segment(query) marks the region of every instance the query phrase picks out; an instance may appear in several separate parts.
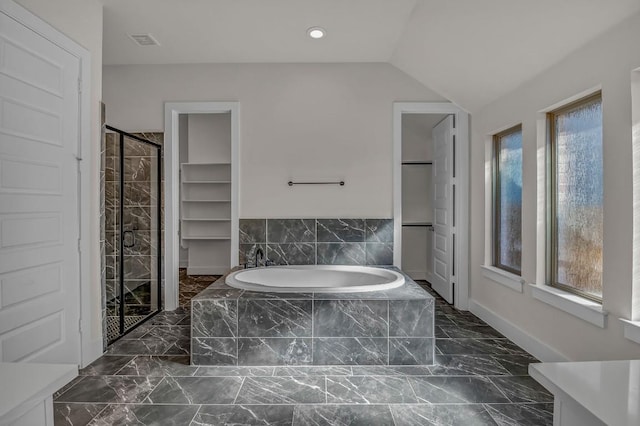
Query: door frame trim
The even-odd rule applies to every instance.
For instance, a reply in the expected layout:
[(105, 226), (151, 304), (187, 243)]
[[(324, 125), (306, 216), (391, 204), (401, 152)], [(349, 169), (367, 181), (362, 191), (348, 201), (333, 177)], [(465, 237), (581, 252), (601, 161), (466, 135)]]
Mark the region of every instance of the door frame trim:
[(402, 259), (402, 125), (402, 114), (409, 113), (434, 114), (451, 114), (455, 116), (456, 127), (454, 131), (456, 138), (456, 192), (455, 196), (456, 214), (455, 220), (456, 226), (455, 268), (456, 284), (454, 289), (455, 307), (462, 310), (468, 310), (469, 290), (469, 252), (470, 248), (469, 233), (469, 148), (469, 113), (454, 104), (449, 102), (393, 102), (393, 207), (394, 229), (394, 265), (401, 269)]
[(212, 102), (165, 102), (164, 136), (165, 210), (165, 249), (164, 266), (165, 274), (164, 297), (164, 309), (170, 311), (175, 310), (178, 306), (179, 274), (179, 248), (180, 238), (178, 234), (179, 226), (179, 165), (179, 114), (188, 114), (231, 113), (231, 267), (238, 266), (239, 238), (239, 147), (239, 120), (240, 106), (239, 102)]
[(79, 75), (80, 80), (79, 84), (78, 133), (79, 140), (76, 155), (78, 162), (78, 171), (79, 247), (79, 322), (80, 344), (78, 351), (78, 360), (82, 368), (103, 354), (101, 326), (93, 327), (94, 319), (100, 324), (102, 320), (93, 309), (92, 291), (94, 274), (91, 267), (97, 258), (92, 255), (92, 249), (98, 249), (91, 238), (92, 230), (98, 230), (99, 216), (92, 217), (92, 213), (99, 212), (99, 197), (95, 197), (99, 179), (93, 182), (91, 178), (96, 174), (91, 168), (92, 145), (91, 136), (91, 55), (89, 51), (48, 23), (12, 0), (0, 0), (0, 11), (77, 58), (80, 64)]

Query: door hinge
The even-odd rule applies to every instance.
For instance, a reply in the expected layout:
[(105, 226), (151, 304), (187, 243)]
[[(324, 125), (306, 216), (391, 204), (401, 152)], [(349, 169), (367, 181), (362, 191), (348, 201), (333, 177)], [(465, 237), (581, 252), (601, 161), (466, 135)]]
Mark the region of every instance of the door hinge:
[(82, 92), (82, 79), (80, 78), (79, 77), (77, 81), (77, 85), (78, 93), (81, 94)]
[(81, 334), (83, 330), (82, 321), (80, 318), (78, 321), (78, 330)]
[(79, 237), (77, 240), (77, 249), (80, 254), (81, 251), (81, 240)]
[(456, 286), (455, 282), (452, 282), (452, 305), (455, 306), (456, 298), (455, 299), (456, 291)]
[(454, 133), (452, 136), (452, 173), (454, 180), (456, 176), (456, 136)]

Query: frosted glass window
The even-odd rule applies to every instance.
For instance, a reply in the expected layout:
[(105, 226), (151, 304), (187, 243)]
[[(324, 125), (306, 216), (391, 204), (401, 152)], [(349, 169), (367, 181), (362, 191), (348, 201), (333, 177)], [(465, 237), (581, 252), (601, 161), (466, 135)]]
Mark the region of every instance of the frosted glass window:
[(603, 203), (602, 118), (601, 95), (599, 94), (550, 114), (551, 138), (551, 169), (552, 177), (550, 247), (551, 261), (550, 281), (552, 285), (562, 287), (596, 300), (601, 300), (602, 294)]
[(521, 127), (518, 126), (494, 136), (494, 266), (519, 275), (521, 271), (522, 231), (522, 134)]

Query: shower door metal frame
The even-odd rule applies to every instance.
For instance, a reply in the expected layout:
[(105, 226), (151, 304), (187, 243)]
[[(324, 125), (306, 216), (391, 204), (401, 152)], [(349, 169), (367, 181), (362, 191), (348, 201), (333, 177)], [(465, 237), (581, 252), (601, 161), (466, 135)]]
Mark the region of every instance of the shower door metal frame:
[(125, 163), (125, 137), (129, 138), (156, 148), (157, 152), (157, 212), (158, 210), (157, 226), (157, 309), (152, 313), (129, 329), (131, 331), (158, 313), (162, 310), (162, 272), (163, 268), (162, 257), (162, 217), (161, 213), (162, 201), (162, 145), (121, 130), (108, 125), (104, 125), (106, 130), (116, 133), (119, 138), (119, 167), (120, 175), (118, 184), (119, 192), (119, 209), (118, 216), (120, 227), (118, 249), (119, 249), (118, 258), (119, 265), (118, 272), (119, 292), (118, 296), (120, 300), (119, 321), (119, 333), (117, 337), (109, 341), (109, 345), (125, 335), (124, 288), (124, 219), (124, 193), (125, 181), (124, 177)]

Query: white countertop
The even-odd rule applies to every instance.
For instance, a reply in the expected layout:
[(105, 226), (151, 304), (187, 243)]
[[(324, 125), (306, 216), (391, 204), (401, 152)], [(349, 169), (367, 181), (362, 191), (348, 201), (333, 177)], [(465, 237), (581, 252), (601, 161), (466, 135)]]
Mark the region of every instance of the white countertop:
[(50, 396), (61, 387), (78, 375), (77, 365), (63, 364), (6, 363), (0, 363), (0, 420), (8, 420), (20, 414), (24, 410), (29, 409), (28, 405), (34, 401), (41, 401)]
[(545, 363), (529, 364), (529, 374), (555, 395), (559, 397), (572, 399), (604, 423), (610, 426), (640, 426), (640, 360), (624, 360), (622, 361), (565, 362), (557, 363)]

